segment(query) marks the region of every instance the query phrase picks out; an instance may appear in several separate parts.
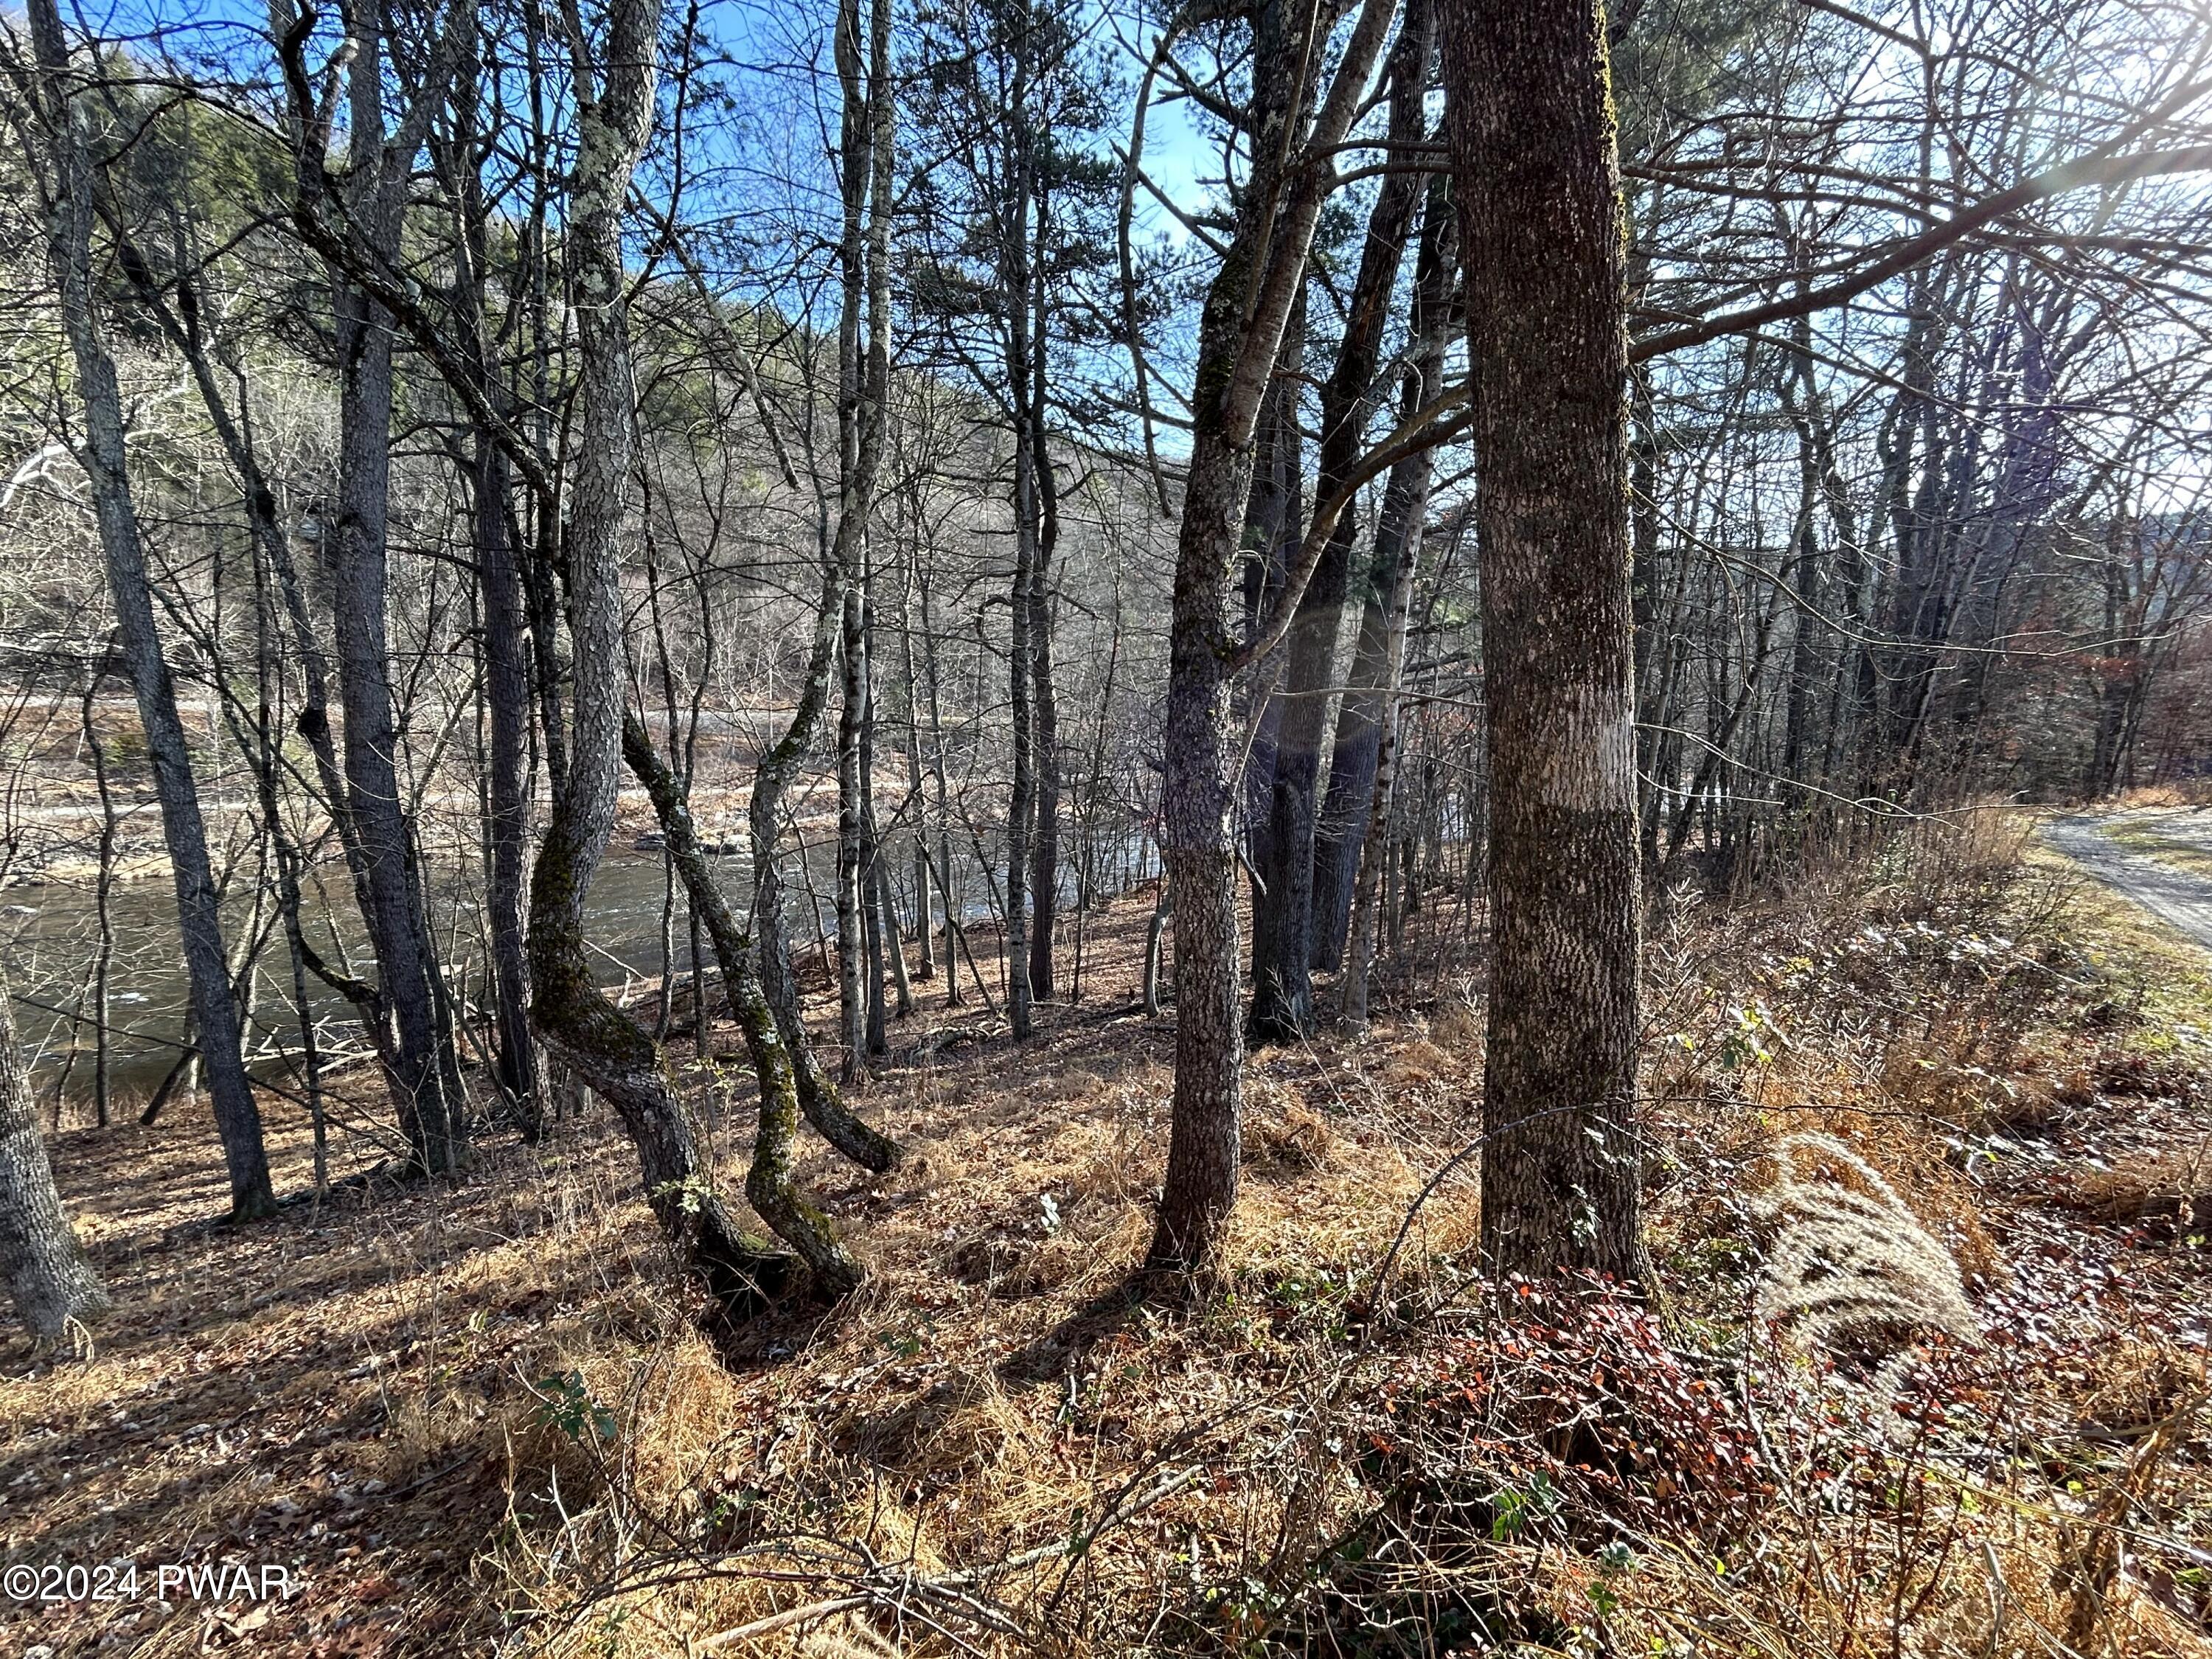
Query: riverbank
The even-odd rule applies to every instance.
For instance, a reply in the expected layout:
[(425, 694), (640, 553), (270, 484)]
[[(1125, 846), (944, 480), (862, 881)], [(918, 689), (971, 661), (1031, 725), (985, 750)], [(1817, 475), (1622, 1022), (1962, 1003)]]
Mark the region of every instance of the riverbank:
[[(1164, 1146), (1173, 1030), (1134, 995), (1149, 899), (1134, 895), (1094, 920), (1084, 1004), (1040, 1009), (1038, 1039), (1017, 1049), (981, 1006), (947, 1011), (933, 985), (862, 1104), (915, 1154), (890, 1177), (866, 1176), (811, 1144), (799, 1174), (872, 1271), (857, 1297), (709, 1334), (665, 1264), (619, 1129), (595, 1106), (536, 1150), (495, 1141), (458, 1186), (364, 1193), (226, 1235), (207, 1124), (63, 1137), (55, 1152), (65, 1194), (119, 1304), (86, 1364), (8, 1360), (0, 1510), (6, 1559), (282, 1562), (298, 1577), (292, 1600), (19, 1610), (14, 1626), (61, 1651), (605, 1655), (1187, 1650), (1228, 1643), (1341, 1649), (1388, 1624), (1562, 1652), (2033, 1654), (2044, 1632), (2087, 1655), (2205, 1654), (2207, 1594), (2192, 1552), (2212, 1507), (2203, 1416), (2209, 1279), (2185, 1160), (2212, 1137), (2212, 980), (2140, 948), (2118, 902), (2021, 858), (2018, 840), (1934, 866), (1905, 862), (1726, 912), (1679, 896), (1650, 940), (1649, 1226), (1662, 1312), (1490, 1321), (1469, 1275), (1479, 1200), (1463, 1160), (1479, 1118), (1481, 1010), (1455, 995), (1396, 1012), (1369, 1038), (1262, 1052), (1248, 1066), (1247, 1160), (1226, 1293), (1186, 1314), (1132, 1307), (1118, 1290), (1142, 1249)], [(1972, 1333), (1919, 1333), (1878, 1385), (1856, 1354), (1806, 1358), (1759, 1316), (1778, 1144), (1812, 1131), (1853, 1148), (1960, 1271)], [(749, 1131), (750, 1084), (723, 1027), (674, 1066), (734, 1187)], [(272, 1121), (280, 1187), (301, 1186), (301, 1125)]]

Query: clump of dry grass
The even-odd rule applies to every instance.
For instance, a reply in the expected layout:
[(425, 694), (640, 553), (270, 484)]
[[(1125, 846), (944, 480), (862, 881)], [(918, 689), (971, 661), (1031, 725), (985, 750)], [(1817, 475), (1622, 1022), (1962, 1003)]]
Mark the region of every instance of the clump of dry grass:
[(1776, 1179), (1761, 1207), (1778, 1229), (1763, 1269), (1757, 1312), (1804, 1348), (1867, 1356), (1881, 1363), (1881, 1386), (1893, 1380), (1892, 1366), (1915, 1334), (1935, 1331), (1968, 1340), (1978, 1335), (1979, 1323), (1967, 1301), (1957, 1263), (1879, 1172), (1843, 1142), (1826, 1135), (1801, 1133), (1785, 1137), (1774, 1149)]
[(2212, 1139), (2133, 1158), (2113, 1168), (2085, 1170), (2075, 1185), (2081, 1203), (2106, 1218), (2122, 1222), (2168, 1218), (2186, 1231), (2212, 1226)]

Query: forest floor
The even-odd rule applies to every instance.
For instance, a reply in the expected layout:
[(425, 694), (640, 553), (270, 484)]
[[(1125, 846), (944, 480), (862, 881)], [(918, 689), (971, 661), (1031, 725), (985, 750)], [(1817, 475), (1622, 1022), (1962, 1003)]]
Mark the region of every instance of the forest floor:
[[(9, 1569), (112, 1565), (106, 1583), (0, 1601), (0, 1652), (347, 1655), (1310, 1651), (1413, 1654), (1486, 1646), (1562, 1654), (2212, 1656), (2212, 1476), (2204, 1358), (2212, 1292), (2212, 959), (2002, 822), (1917, 842), (1767, 899), (1725, 907), (1670, 894), (1649, 941), (1650, 1306), (1547, 1285), (1498, 1316), (1471, 1274), (1481, 987), (1434, 975), (1396, 987), (1373, 1034), (1255, 1054), (1248, 1071), (1247, 1165), (1225, 1290), (1188, 1311), (1138, 1307), (1124, 1295), (1164, 1153), (1173, 1025), (1136, 1001), (1148, 896), (1088, 918), (1082, 1003), (1041, 1009), (1038, 1039), (1016, 1050), (990, 1012), (929, 982), (862, 1104), (913, 1156), (882, 1178), (811, 1152), (800, 1173), (872, 1271), (854, 1298), (712, 1330), (669, 1270), (611, 1115), (589, 1108), (533, 1149), (492, 1134), (460, 1182), (348, 1193), (237, 1231), (211, 1224), (224, 1190), (205, 1110), (56, 1142), (64, 1196), (116, 1300), (84, 1357), (0, 1353), (0, 1560)], [(1760, 1315), (1763, 1267), (1791, 1235), (1774, 1199), (1787, 1138), (1810, 1131), (1847, 1146), (1900, 1208), (1875, 1214), (1957, 1263), (1974, 1328), (1899, 1332), (1903, 1364), (1815, 1350)], [(716, 1026), (703, 1059), (677, 1045), (673, 1060), (734, 1183), (752, 1094), (731, 1030)], [(309, 1186), (307, 1126), (272, 1106), (270, 1146), (280, 1191)], [(222, 1564), (285, 1569), (295, 1593), (264, 1598), (204, 1577)], [(340, 1176), (382, 1155), (365, 1137), (332, 1162)]]

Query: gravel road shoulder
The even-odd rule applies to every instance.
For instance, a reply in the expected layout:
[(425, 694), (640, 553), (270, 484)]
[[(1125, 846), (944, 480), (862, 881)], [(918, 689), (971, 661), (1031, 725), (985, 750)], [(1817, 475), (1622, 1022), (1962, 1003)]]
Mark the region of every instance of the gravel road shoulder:
[(2106, 819), (2095, 815), (2081, 814), (2057, 819), (2045, 825), (2041, 833), (2045, 842), (2207, 950), (2212, 950), (2212, 880), (2117, 845), (2105, 832)]

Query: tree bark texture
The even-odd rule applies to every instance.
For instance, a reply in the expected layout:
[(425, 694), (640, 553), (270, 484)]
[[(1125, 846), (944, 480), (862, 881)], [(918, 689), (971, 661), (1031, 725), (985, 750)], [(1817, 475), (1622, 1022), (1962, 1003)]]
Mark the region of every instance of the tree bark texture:
[(578, 149), (568, 244), (580, 357), (574, 462), (566, 541), (575, 676), (568, 769), (544, 833), (532, 885), (529, 940), (533, 1022), (552, 1053), (617, 1109), (638, 1152), (647, 1201), (680, 1260), (722, 1307), (749, 1308), (763, 1293), (760, 1250), (736, 1226), (714, 1186), (654, 1042), (597, 988), (586, 958), (582, 924), (584, 899), (613, 828), (621, 765), (626, 679), (618, 541), (635, 436), (620, 225), (633, 170), (647, 134), (654, 102), (658, 11), (652, 0), (617, 0), (598, 73), (579, 56)]
[[(1304, 13), (1285, 1), (1268, 0), (1255, 14), (1253, 167), (1230, 242), (1202, 308), (1194, 387), (1192, 445), (1173, 582), (1162, 791), (1163, 848), (1176, 918), (1175, 970), (1177, 1000), (1174, 1103), (1166, 1171), (1147, 1270), (1184, 1284), (1217, 1273), (1238, 1188), (1243, 1044), (1233, 808), (1237, 777), (1230, 689), (1241, 631), (1231, 607), (1256, 422), (1305, 270), (1324, 191), (1322, 157), (1341, 139), (1364, 95), (1395, 7), (1374, 0), (1361, 9), (1310, 122), (1296, 124), (1310, 65)], [(1281, 165), (1296, 150), (1305, 166)]]
[[(757, 763), (747, 819), (755, 877), (754, 914), (762, 987), (793, 1067), (801, 1111), (842, 1154), (878, 1173), (896, 1166), (900, 1147), (854, 1115), (820, 1066), (804, 1023), (783, 917), (783, 883), (776, 856), (782, 803), (822, 719), (838, 647), (845, 580), (864, 559), (863, 541), (883, 447), (884, 400), (889, 386), (887, 238), (893, 113), (888, 100), (888, 0), (876, 0), (871, 15), (878, 38), (864, 94), (858, 0), (843, 0), (835, 43), (844, 107), (842, 120), (844, 233), (840, 255), (845, 277), (840, 317), (839, 497), (835, 531), (827, 532), (815, 636), (790, 723)], [(861, 342), (863, 311), (872, 325), (864, 356)]]
[(1622, 222), (1601, 13), (1589, 0), (1475, 0), (1444, 11), (1443, 37), (1448, 118), (1462, 218), (1473, 387), (1492, 811), (1489, 885), (1493, 930), (1484, 1111), (1481, 1243), (1492, 1271), (1503, 1278), (1581, 1267), (1631, 1279), (1640, 1276), (1637, 1090), (1638, 913), (1632, 705)]
[[(1401, 659), (1408, 602), (1414, 563), (1418, 560), (1433, 471), (1433, 452), (1425, 447), (1395, 465), (1385, 487), (1361, 597), (1361, 613), (1331, 750), (1329, 772), (1316, 829), (1313, 863), (1314, 967), (1336, 969), (1343, 957), (1363, 853), (1377, 797), (1379, 752), (1386, 724), (1396, 707), (1397, 660)], [(1401, 414), (1408, 419), (1443, 392), (1458, 263), (1457, 222), (1446, 173), (1430, 176), (1416, 273), (1411, 327), (1413, 362), (1401, 396)]]
[(489, 832), (490, 855), (487, 894), (497, 1031), (496, 1063), (500, 1089), (526, 1133), (534, 1134), (542, 1120), (535, 1050), (528, 1018), (529, 989), (523, 921), (523, 892), (529, 809), (526, 763), (530, 697), (525, 653), (524, 600), (507, 498), (505, 459), (495, 444), (479, 439), (476, 478), (477, 548), (483, 597), (486, 702), (489, 725)]
[(35, 1100), (18, 1051), (10, 994), (4, 982), (0, 982), (0, 1271), (19, 1315), (40, 1344), (53, 1343), (70, 1325), (103, 1310), (110, 1304), (100, 1282), (82, 1250), (63, 1210), (39, 1123)]
[[(337, 513), (325, 530), (342, 712), (347, 811), (361, 848), (368, 902), (365, 921), (377, 961), (382, 1008), (392, 1028), (391, 1081), (401, 1127), (419, 1164), (433, 1174), (451, 1170), (461, 1157), (457, 1101), (448, 1100), (429, 927), (420, 905), (413, 834), (399, 781), (387, 605), (389, 501), (394, 383), (393, 320), (359, 285), (332, 269), (340, 415)], [(382, 37), (374, 11), (357, 6), (348, 15), (356, 49), (351, 70), (351, 212), (372, 255), (388, 265), (397, 258), (412, 142), (386, 143), (382, 117)]]
[[(812, 1273), (816, 1287), (828, 1296), (844, 1296), (860, 1285), (863, 1273), (819, 1210), (799, 1194), (793, 1177), (793, 1148), (800, 1113), (795, 1073), (755, 970), (752, 948), (714, 878), (712, 867), (700, 844), (684, 790), (640, 721), (632, 717), (624, 725), (624, 756), (652, 799), (673, 866), (684, 886), (694, 915), (702, 921), (722, 975), (724, 990), (744, 1036), (758, 1084), (760, 1103), (754, 1154), (746, 1184), (748, 1202), (775, 1232), (796, 1251)], [(763, 1260), (758, 1276), (773, 1285), (769, 1263)]]

